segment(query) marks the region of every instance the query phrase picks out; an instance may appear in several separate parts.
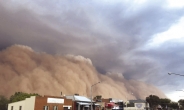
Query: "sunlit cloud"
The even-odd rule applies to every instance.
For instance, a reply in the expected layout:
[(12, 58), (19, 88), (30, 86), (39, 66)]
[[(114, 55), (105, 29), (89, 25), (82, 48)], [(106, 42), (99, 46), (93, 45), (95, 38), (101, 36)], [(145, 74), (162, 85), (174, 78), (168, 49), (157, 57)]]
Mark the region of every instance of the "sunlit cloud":
[(184, 7), (184, 1), (182, 0), (167, 0), (168, 4), (169, 7), (174, 8), (179, 8)]
[(184, 98), (184, 92), (182, 91), (172, 90), (175, 92), (171, 92), (166, 94), (168, 97), (168, 98), (172, 99), (172, 101), (178, 102), (179, 100)]
[(153, 39), (151, 40), (150, 41), (148, 45), (152, 47), (153, 47), (157, 46), (156, 47), (168, 41), (183, 42), (184, 42), (184, 32), (183, 34), (184, 26), (184, 17), (182, 17), (179, 21), (172, 26), (166, 31), (165, 32), (154, 35)]

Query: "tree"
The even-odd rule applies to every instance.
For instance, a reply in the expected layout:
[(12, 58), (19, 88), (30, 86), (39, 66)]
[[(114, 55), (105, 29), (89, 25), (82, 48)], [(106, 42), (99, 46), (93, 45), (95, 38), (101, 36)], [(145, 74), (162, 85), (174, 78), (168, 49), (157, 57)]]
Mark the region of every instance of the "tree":
[(7, 106), (9, 101), (8, 100), (7, 98), (1, 95), (0, 96), (0, 109), (3, 110), (7, 110)]
[(162, 99), (161, 97), (160, 102), (160, 106), (161, 104), (162, 108), (166, 108), (170, 105), (171, 101), (170, 99), (164, 98)]
[(177, 102), (173, 102), (171, 103), (170, 103), (169, 107), (173, 109), (179, 109), (178, 103)]
[(180, 107), (184, 109), (184, 100), (182, 99), (181, 98), (178, 102)]
[(94, 101), (100, 102), (102, 98), (102, 96), (100, 95), (98, 95), (94, 97), (93, 100), (96, 100)]
[(15, 92), (15, 94), (10, 97), (10, 103), (19, 101), (23, 100), (32, 96), (40, 96), (40, 95), (35, 93), (31, 94), (20, 92)]
[(152, 109), (156, 108), (160, 102), (160, 98), (158, 96), (154, 95), (150, 95), (149, 97), (146, 97), (146, 100), (149, 104)]

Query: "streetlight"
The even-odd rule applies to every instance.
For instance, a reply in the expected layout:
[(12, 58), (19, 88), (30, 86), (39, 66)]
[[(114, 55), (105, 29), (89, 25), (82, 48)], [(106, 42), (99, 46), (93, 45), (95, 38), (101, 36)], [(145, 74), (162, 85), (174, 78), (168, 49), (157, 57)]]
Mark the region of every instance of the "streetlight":
[(171, 75), (172, 74), (182, 76), (184, 76), (184, 75), (173, 73), (170, 72), (167, 74)]
[(100, 82), (96, 83), (91, 86), (91, 110), (93, 110), (92, 105), (92, 98), (93, 100), (92, 95), (92, 87), (100, 83)]

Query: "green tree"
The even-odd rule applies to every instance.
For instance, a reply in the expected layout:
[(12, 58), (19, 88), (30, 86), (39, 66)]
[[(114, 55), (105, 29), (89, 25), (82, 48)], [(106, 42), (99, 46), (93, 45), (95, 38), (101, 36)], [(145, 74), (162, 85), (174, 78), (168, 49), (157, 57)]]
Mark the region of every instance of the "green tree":
[(165, 109), (170, 105), (171, 101), (170, 99), (164, 98), (162, 99), (161, 97), (160, 101), (160, 105), (161, 105), (163, 109)]
[(3, 110), (7, 110), (7, 106), (9, 101), (8, 100), (5, 96), (0, 95), (0, 109)]
[(171, 102), (169, 105), (170, 108), (175, 109), (179, 109), (178, 103), (176, 102)]
[(20, 92), (15, 92), (15, 94), (10, 97), (10, 103), (19, 101), (23, 100), (32, 96), (40, 96), (40, 95), (35, 93), (31, 94)]
[(178, 102), (180, 107), (183, 109), (184, 109), (184, 100), (182, 99), (181, 98)]
[(146, 97), (146, 101), (148, 102), (150, 107), (153, 109), (157, 108), (156, 107), (156, 105), (157, 107), (160, 102), (160, 98), (158, 96), (154, 95), (150, 95), (149, 97)]
[(94, 97), (93, 100), (97, 101), (101, 101), (102, 97), (101, 95), (98, 95)]

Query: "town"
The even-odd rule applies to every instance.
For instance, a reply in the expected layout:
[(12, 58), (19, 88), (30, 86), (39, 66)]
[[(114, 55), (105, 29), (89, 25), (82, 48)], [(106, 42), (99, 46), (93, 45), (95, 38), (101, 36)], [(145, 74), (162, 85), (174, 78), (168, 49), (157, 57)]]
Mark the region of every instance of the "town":
[[(1, 110), (180, 110), (178, 109), (183, 110), (184, 104), (184, 100), (180, 100), (178, 103), (174, 102), (170, 102), (172, 101), (168, 99), (162, 99), (157, 96), (153, 95), (151, 95), (144, 100), (140, 99), (134, 100), (127, 100), (111, 98), (104, 98), (100, 95), (95, 96), (92, 101), (90, 98), (83, 96), (78, 95), (80, 94), (67, 95), (63, 95), (61, 91), (61, 96), (51, 96), (47, 95), (41, 96), (38, 94), (34, 94), (36, 93), (31, 94), (20, 92), (16, 92), (15, 94), (10, 97), (9, 101), (4, 99), (1, 95), (0, 102), (0, 106)], [(3, 103), (4, 101), (4, 105), (3, 107)]]

